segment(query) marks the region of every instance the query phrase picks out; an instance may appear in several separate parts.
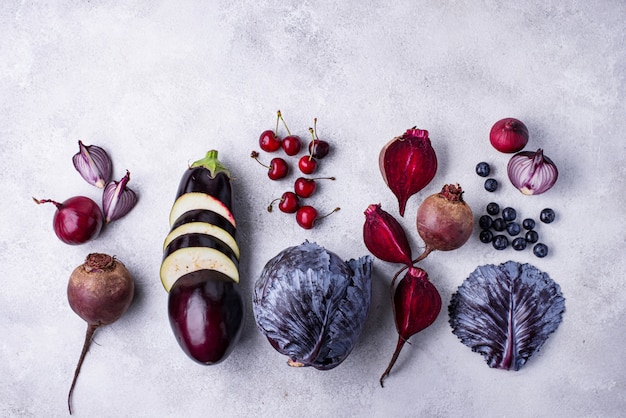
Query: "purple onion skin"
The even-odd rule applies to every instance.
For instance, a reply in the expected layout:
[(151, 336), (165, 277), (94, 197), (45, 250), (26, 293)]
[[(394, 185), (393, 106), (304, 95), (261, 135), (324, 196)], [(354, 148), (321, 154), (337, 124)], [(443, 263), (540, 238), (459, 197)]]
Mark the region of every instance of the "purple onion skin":
[(413, 128), (406, 131), (402, 136), (394, 138), (384, 146), (379, 155), (379, 165), (384, 181), (398, 199), (400, 216), (404, 216), (407, 201), (413, 195), (419, 192), (431, 182), (437, 172), (437, 158), (428, 135), (428, 131)]
[(528, 130), (524, 123), (517, 119), (513, 118), (504, 118), (495, 123), (491, 129), (489, 138), (492, 145), (498, 151), (505, 153), (514, 153), (523, 149), (527, 144), (529, 137)]
[(85, 181), (99, 188), (104, 188), (106, 184), (110, 181), (112, 172), (112, 161), (104, 149), (98, 146), (92, 145), (86, 146), (79, 139), (79, 152), (73, 156), (73, 163), (75, 168)]
[(130, 173), (127, 171), (125, 176), (118, 182), (114, 181), (108, 183), (104, 189), (102, 202), (105, 216), (105, 222), (109, 223), (124, 216), (133, 209), (136, 204), (138, 199), (136, 193), (131, 189), (127, 185), (130, 180)]
[(543, 154), (542, 149), (538, 149), (536, 152), (524, 151), (518, 153), (511, 157), (507, 166), (507, 174), (512, 184), (522, 193), (526, 195), (536, 195), (544, 193), (553, 187), (558, 178), (558, 169), (552, 160)]
[(412, 255), (411, 248), (405, 232), (400, 223), (390, 214), (382, 209), (380, 204), (370, 204), (364, 213), (366, 217), (363, 229), (363, 236), (365, 245), (372, 254), (383, 261), (411, 265)]

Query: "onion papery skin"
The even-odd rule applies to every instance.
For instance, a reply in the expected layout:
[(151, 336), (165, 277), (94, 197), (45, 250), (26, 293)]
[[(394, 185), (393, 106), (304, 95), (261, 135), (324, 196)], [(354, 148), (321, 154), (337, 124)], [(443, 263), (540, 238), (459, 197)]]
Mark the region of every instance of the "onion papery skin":
[(529, 136), (528, 130), (524, 123), (517, 119), (513, 118), (504, 118), (495, 123), (491, 129), (489, 137), (492, 145), (498, 151), (505, 153), (514, 153), (522, 150), (527, 144)]
[(77, 196), (68, 199), (62, 203), (53, 218), (53, 224), (55, 233), (60, 240), (69, 245), (80, 245), (96, 238), (100, 233), (104, 223), (104, 218), (101, 210), (97, 204), (92, 200), (83, 196)]
[(543, 154), (542, 149), (538, 149), (536, 152), (524, 151), (518, 153), (511, 157), (507, 166), (507, 173), (510, 181), (520, 192), (526, 195), (536, 195), (544, 193), (553, 187), (558, 178), (558, 169), (552, 160)]
[(402, 136), (394, 138), (385, 145), (379, 155), (379, 167), (384, 181), (398, 200), (400, 216), (404, 216), (407, 200), (413, 195), (419, 192), (431, 182), (437, 172), (437, 158), (428, 135), (428, 131), (413, 128), (406, 131)]
[(445, 185), (440, 193), (432, 194), (424, 200), (418, 209), (417, 216), (417, 229), (428, 250), (448, 251), (458, 249), (468, 241), (473, 229), (473, 214), (471, 208), (462, 198), (463, 191), (459, 185)]

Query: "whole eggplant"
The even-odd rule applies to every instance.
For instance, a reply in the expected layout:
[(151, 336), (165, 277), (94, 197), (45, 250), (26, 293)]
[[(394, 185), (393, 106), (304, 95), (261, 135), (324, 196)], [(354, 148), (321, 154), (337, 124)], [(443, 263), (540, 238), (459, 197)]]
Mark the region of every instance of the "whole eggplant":
[(229, 172), (217, 158), (218, 152), (211, 149), (204, 158), (193, 163), (182, 175), (170, 215), (171, 230), (164, 242), (161, 281), (169, 293), (168, 306), (169, 321), (176, 340), (187, 355), (200, 364), (209, 365), (219, 363), (228, 357), (239, 338), (243, 327), (244, 309), (243, 299), (238, 288), (240, 251), (235, 236), (236, 226), (232, 208), (232, 192)]
[(288, 357), (289, 366), (310, 366), (319, 370), (329, 370), (341, 364), (354, 348), (364, 326), (371, 300), (371, 273), (372, 257), (366, 256), (345, 262), (335, 254), (314, 243), (304, 242), (303, 244), (285, 249), (267, 263), (255, 284), (253, 306), (257, 326), (276, 350)]

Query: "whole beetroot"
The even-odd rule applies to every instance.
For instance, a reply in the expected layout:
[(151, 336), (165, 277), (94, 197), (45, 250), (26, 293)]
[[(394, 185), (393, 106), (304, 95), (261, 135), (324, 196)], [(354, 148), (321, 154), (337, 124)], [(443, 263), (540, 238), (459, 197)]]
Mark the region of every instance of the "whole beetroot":
[(85, 263), (75, 268), (70, 277), (67, 289), (67, 295), (70, 306), (75, 313), (87, 322), (88, 326), (83, 347), (68, 396), (68, 408), (71, 415), (71, 397), (83, 362), (96, 329), (101, 326), (110, 324), (118, 320), (126, 311), (130, 305), (134, 296), (134, 281), (128, 270), (120, 261), (109, 255), (97, 253), (91, 253), (86, 258)]
[(473, 214), (470, 208), (463, 199), (463, 189), (458, 185), (447, 184), (443, 186), (441, 192), (431, 195), (424, 200), (417, 210), (417, 230), (426, 245), (425, 255), (434, 250), (448, 251), (460, 248), (470, 238), (473, 228)]

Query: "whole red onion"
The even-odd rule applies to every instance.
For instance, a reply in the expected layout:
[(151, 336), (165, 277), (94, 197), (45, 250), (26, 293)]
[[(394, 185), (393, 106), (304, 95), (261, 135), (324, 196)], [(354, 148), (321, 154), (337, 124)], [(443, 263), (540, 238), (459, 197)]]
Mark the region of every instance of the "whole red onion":
[(489, 137), (492, 146), (497, 150), (504, 153), (513, 153), (522, 150), (527, 144), (529, 136), (528, 130), (524, 123), (514, 118), (504, 118), (495, 123), (491, 129)]
[(404, 216), (405, 208), (408, 199), (428, 185), (435, 175), (437, 170), (437, 158), (428, 135), (428, 131), (413, 128), (407, 130), (402, 136), (394, 138), (384, 146), (379, 155), (379, 165), (384, 181), (398, 199), (400, 216)]
[(418, 208), (417, 217), (417, 230), (426, 245), (425, 255), (434, 250), (447, 251), (460, 248), (470, 238), (473, 228), (473, 214), (471, 209), (462, 198), (463, 191), (459, 185), (444, 185), (441, 191), (426, 198)]

